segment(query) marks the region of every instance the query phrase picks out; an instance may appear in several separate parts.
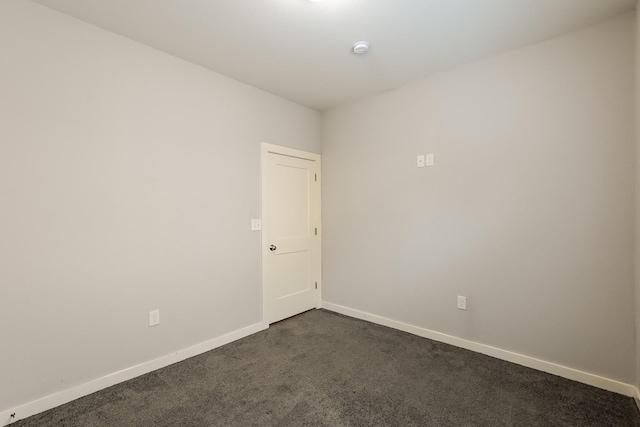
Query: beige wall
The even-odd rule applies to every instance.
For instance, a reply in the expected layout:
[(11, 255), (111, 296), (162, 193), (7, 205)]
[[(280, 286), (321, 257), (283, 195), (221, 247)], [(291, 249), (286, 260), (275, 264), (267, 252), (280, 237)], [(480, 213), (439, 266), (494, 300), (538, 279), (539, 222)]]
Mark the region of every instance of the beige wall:
[[(635, 382), (634, 289), (634, 134), (633, 15), (625, 15), (575, 33), (483, 60), (323, 114), (323, 280), (325, 301), (590, 372), (627, 383)], [(416, 154), (435, 153), (435, 167), (420, 169), (415, 167)], [(456, 295), (467, 295), (468, 311), (456, 310)]]
[[(115, 35), (23, 0), (4, 0), (0, 2), (0, 307), (0, 411), (250, 325), (261, 321), (259, 233), (250, 231), (250, 218), (260, 218), (260, 141), (316, 152), (320, 151), (320, 114)], [(148, 328), (148, 310), (161, 309), (161, 326)]]

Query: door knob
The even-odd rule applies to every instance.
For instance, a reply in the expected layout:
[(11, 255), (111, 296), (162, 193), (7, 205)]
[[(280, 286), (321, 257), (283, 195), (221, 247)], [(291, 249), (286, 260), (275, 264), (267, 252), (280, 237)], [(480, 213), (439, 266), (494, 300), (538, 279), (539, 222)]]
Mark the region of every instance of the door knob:
[(270, 251), (274, 251), (278, 248), (274, 245), (270, 245), (270, 248), (269, 246)]

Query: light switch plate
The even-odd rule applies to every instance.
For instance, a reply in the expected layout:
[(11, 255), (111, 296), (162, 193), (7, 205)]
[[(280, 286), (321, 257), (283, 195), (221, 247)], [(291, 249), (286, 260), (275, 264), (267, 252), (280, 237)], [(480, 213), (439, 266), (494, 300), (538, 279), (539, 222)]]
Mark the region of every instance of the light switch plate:
[(464, 296), (457, 296), (457, 308), (462, 310), (466, 310), (466, 297)]
[(160, 315), (159, 310), (153, 310), (149, 312), (149, 327), (159, 325), (160, 321)]
[(426, 165), (429, 166), (433, 166), (434, 164), (434, 154), (432, 153), (426, 155)]
[(425, 155), (418, 155), (417, 158), (417, 166), (418, 168), (425, 167)]
[(252, 219), (251, 222), (251, 230), (253, 231), (257, 231), (261, 230), (261, 219)]

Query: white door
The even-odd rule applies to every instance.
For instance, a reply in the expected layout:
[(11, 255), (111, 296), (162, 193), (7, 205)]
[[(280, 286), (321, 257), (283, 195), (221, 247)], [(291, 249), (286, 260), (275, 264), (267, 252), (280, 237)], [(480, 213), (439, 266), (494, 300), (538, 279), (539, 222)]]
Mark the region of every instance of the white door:
[(263, 299), (263, 320), (264, 326), (319, 306), (321, 245), (320, 232), (320, 155), (263, 143), (262, 155), (262, 247)]

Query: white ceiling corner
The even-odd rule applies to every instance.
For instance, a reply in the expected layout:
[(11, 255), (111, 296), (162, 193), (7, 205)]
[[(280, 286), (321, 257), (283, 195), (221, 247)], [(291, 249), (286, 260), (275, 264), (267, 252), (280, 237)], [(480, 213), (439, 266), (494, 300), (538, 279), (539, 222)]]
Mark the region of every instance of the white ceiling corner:
[[(434, 73), (492, 54), (550, 38), (630, 11), (635, 8), (635, 0), (325, 0), (321, 2), (301, 0), (32, 0), (51, 8), (300, 104), (319, 110), (323, 110), (402, 85)], [(350, 49), (359, 40), (370, 41), (371, 49), (367, 55), (354, 55)]]

